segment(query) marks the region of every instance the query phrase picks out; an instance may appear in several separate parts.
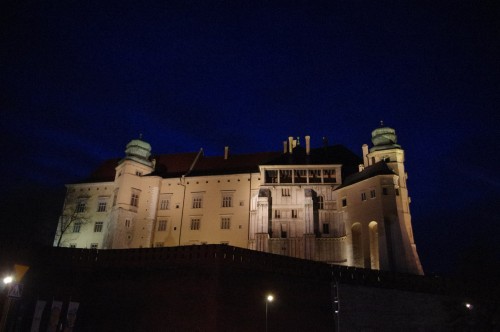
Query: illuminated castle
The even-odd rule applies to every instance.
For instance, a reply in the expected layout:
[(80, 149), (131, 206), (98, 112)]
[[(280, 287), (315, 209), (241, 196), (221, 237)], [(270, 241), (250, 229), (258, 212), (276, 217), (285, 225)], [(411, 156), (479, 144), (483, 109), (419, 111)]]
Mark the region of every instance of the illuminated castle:
[(213, 244), (223, 244), (334, 264), (419, 274), (423, 274), (413, 237), (404, 163), (404, 150), (398, 145), (394, 128), (380, 127), (371, 132), (373, 147), (362, 146), (362, 159), (341, 145), (328, 146), (325, 141), (322, 147), (311, 148), (309, 135), (305, 137), (305, 146), (292, 137), (283, 143), (283, 151), (230, 156), (227, 146), (223, 156), (204, 156), (202, 149), (197, 153), (167, 154), (151, 158), (151, 145), (141, 139), (133, 139), (126, 147), (124, 158), (105, 161), (84, 183), (68, 184), (65, 202), (53, 245), (82, 248), (109, 249)]

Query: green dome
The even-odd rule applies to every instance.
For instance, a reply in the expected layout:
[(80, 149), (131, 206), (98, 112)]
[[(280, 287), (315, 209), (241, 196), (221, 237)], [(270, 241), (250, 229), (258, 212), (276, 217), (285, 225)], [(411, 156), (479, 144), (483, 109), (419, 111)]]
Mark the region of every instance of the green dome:
[(134, 156), (146, 159), (150, 159), (149, 158), (151, 154), (151, 145), (141, 139), (134, 139), (127, 144), (125, 152), (127, 156)]
[(133, 160), (140, 163), (149, 166), (153, 165), (149, 159), (151, 155), (151, 145), (147, 142), (140, 138), (138, 139), (134, 139), (130, 141), (127, 145), (125, 150), (126, 156), (121, 162), (125, 160)]
[(401, 148), (401, 146), (397, 144), (397, 136), (395, 130), (392, 128), (385, 126), (384, 127), (382, 122), (380, 127), (372, 131), (372, 142), (374, 146), (369, 150), (373, 151), (396, 148)]

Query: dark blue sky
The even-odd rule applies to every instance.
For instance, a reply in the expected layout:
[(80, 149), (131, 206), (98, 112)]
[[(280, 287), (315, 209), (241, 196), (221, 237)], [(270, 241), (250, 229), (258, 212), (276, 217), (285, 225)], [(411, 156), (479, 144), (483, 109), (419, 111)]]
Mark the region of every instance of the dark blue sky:
[[(65, 183), (83, 180), (102, 160), (122, 156), (126, 143), (141, 133), (157, 153), (197, 151), (202, 146), (208, 155), (221, 154), (227, 144), (233, 153), (280, 150), (285, 137), (311, 135), (313, 145), (319, 146), (323, 136), (360, 154), (361, 144), (370, 142), (370, 133), (381, 120), (397, 130), (399, 142), (406, 151), (413, 222), (417, 246), (426, 272), (454, 272), (468, 254), (476, 251), (487, 264), (500, 257), (498, 203), (500, 195), (499, 159), (500, 119), (500, 10), (494, 2), (437, 4), (433, 3), (377, 4), (367, 1), (332, 1), (307, 4), (266, 1), (247, 2), (139, 1), (62, 1), (52, 4), (34, 1), (4, 1), (0, 6), (0, 80), (1, 172), (3, 176), (2, 203), (9, 212), (1, 220), (3, 236), (17, 236), (39, 222), (38, 212), (46, 218), (63, 207), (58, 193)], [(21, 214), (14, 200), (30, 190), (33, 204), (23, 202)], [(20, 225), (11, 228), (12, 219)]]

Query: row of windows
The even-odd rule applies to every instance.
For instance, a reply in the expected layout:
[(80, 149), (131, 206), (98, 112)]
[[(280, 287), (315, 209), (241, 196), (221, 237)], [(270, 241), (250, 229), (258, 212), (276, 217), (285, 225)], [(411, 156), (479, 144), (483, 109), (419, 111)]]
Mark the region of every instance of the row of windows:
[[(221, 207), (233, 207), (233, 193), (223, 193), (221, 201)], [(192, 203), (191, 207), (194, 209), (198, 209), (203, 208), (203, 195), (198, 194), (193, 196)], [(167, 210), (171, 209), (171, 197), (160, 198), (160, 210)], [(239, 204), (241, 205), (239, 206), (243, 206), (243, 202)]]
[[(98, 249), (98, 243), (91, 243), (90, 245), (90, 249)], [(68, 246), (71, 248), (76, 248), (76, 244), (74, 243), (72, 243)]]
[(298, 210), (294, 209), (290, 210), (275, 210), (274, 214), (274, 218), (276, 219), (287, 218), (294, 218), (292, 219), (298, 218)]
[(297, 170), (287, 169), (285, 170), (265, 170), (265, 183), (284, 183), (288, 184), (295, 183), (337, 183), (337, 175), (335, 169), (299, 169)]
[[(99, 233), (102, 232), (104, 223), (101, 221), (99, 221), (94, 223), (94, 231), (95, 233)], [(73, 224), (73, 233), (79, 233), (83, 224), (83, 222), (81, 221), (75, 221)]]
[[(382, 193), (384, 196), (389, 195), (389, 192), (388, 187), (383, 187), (382, 189)], [(370, 192), (370, 197), (371, 199), (376, 198), (376, 191), (375, 189), (371, 189)], [(366, 201), (367, 200), (367, 196), (365, 192), (362, 192), (361, 195), (361, 199), (362, 201)], [(397, 188), (395, 188), (395, 195), (398, 196), (399, 196), (399, 189)]]
[[(87, 199), (79, 199), (76, 206), (75, 211), (77, 213), (81, 213), (86, 212), (87, 208)], [(99, 198), (96, 211), (99, 212), (106, 212), (107, 208), (107, 198)]]

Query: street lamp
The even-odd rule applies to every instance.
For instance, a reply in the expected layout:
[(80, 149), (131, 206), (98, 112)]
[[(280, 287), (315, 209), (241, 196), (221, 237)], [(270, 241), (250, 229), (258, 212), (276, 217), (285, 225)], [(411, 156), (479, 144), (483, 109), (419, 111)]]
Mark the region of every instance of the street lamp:
[(265, 324), (266, 322), (266, 332), (268, 331), (268, 303), (270, 303), (274, 300), (274, 296), (272, 294), (268, 294), (270, 295), (267, 295), (265, 303), (266, 314), (265, 318), (266, 318)]
[[(11, 302), (11, 298), (7, 296), (6, 300), (3, 305), (3, 310), (2, 315), (0, 321), (0, 331), (4, 331), (6, 326), (7, 320), (7, 315), (8, 317)], [(3, 278), (3, 283), (6, 287), (7, 286), (13, 282), (14, 278), (11, 276), (7, 276)]]
[(7, 276), (3, 278), (3, 283), (7, 285), (8, 284), (12, 283), (13, 281), (13, 277), (11, 276)]

